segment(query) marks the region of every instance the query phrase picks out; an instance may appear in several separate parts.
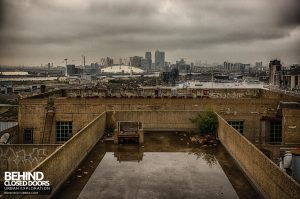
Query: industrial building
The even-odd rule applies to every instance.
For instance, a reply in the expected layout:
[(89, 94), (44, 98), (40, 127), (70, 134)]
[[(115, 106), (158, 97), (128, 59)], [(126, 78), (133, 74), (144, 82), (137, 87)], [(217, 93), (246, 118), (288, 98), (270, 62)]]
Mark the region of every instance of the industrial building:
[[(167, 87), (157, 88), (156, 87), (150, 88), (145, 87), (133, 93), (128, 93), (128, 98), (124, 98), (116, 93), (109, 93), (104, 90), (62, 90), (51, 93), (30, 97), (20, 101), (19, 110), (19, 142), (24, 143), (24, 129), (32, 129), (31, 142), (35, 144), (43, 143), (46, 144), (62, 143), (59, 132), (56, 125), (60, 122), (67, 122), (68, 124), (63, 123), (64, 129), (69, 129), (67, 139), (75, 134), (97, 115), (105, 111), (114, 110), (163, 110), (202, 111), (209, 107), (211, 107), (226, 120), (239, 129), (241, 134), (253, 143), (258, 144), (264, 143), (273, 145), (276, 139), (276, 144), (285, 145), (291, 144), (296, 145), (300, 143), (300, 136), (298, 126), (299, 121), (296, 117), (300, 117), (298, 97), (284, 95), (261, 89), (189, 89), (172, 89)], [(267, 121), (272, 121), (270, 125), (280, 126), (280, 133), (264, 129), (263, 127)], [(34, 113), (36, 120), (31, 118), (29, 114)], [(49, 136), (49, 142), (44, 139)], [(294, 128), (289, 128), (289, 126), (297, 126)], [(285, 102), (293, 102), (293, 105)], [(49, 97), (42, 97), (45, 95), (49, 95)], [(275, 139), (275, 135), (280, 137)], [(62, 138), (65, 142), (66, 137)], [(31, 106), (32, 102), (35, 106)]]
[(234, 72), (241, 72), (242, 74), (247, 70), (250, 68), (250, 64), (236, 63), (224, 62), (224, 69), (225, 71)]
[[(151, 88), (142, 88), (122, 96), (116, 91), (112, 93), (106, 90), (88, 89), (62, 89), (21, 99), (19, 105), (17, 134), (15, 133), (17, 143), (22, 145), (1, 145), (1, 150), (8, 154), (15, 154), (16, 159), (25, 158), (24, 165), (21, 160), (17, 165), (12, 159), (1, 159), (4, 170), (31, 170), (42, 171), (48, 177), (55, 192), (103, 135), (108, 120), (114, 115), (116, 122), (129, 121), (134, 121), (142, 124), (140, 131), (144, 132), (163, 131), (176, 132), (180, 131), (189, 132), (195, 130), (195, 126), (189, 119), (210, 107), (218, 116), (218, 139), (249, 178), (253, 184), (265, 198), (297, 198), (300, 193), (299, 184), (290, 176), (282, 170), (275, 163), (281, 153), (300, 147), (300, 111), (299, 97), (263, 89), (222, 89), (218, 88), (202, 89), (188, 88), (174, 89), (167, 87), (155, 87)], [(22, 156), (20, 150), (31, 156)], [(6, 132), (12, 132), (8, 128)], [(38, 199), (44, 196), (37, 196)]]
[(296, 90), (300, 89), (300, 66), (298, 65), (293, 65), (289, 67), (283, 67), (280, 61), (278, 60), (271, 60), (269, 64), (269, 73), (270, 85), (271, 85), (278, 88), (290, 90)]

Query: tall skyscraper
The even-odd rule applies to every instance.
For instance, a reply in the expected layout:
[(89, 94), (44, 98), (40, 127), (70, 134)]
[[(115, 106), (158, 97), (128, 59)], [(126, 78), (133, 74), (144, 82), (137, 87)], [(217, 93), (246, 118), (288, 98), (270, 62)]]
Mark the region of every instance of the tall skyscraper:
[(158, 68), (163, 69), (165, 65), (165, 52), (157, 50), (155, 52), (155, 66)]
[(141, 67), (141, 63), (142, 57), (138, 56), (133, 56), (135, 57), (130, 57), (130, 60), (131, 66), (137, 67)]
[(104, 67), (112, 66), (114, 64), (114, 60), (112, 58), (108, 57), (104, 59), (104, 65), (103, 63)]
[(146, 52), (145, 55), (145, 63), (147, 68), (150, 69), (151, 69), (152, 61), (152, 57), (151, 52)]

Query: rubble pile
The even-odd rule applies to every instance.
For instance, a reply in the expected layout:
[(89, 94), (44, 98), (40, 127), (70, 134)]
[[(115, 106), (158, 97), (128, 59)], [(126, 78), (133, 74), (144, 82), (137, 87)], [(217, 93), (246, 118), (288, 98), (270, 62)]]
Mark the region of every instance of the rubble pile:
[(190, 137), (191, 142), (193, 143), (200, 144), (204, 146), (217, 146), (217, 141), (215, 137), (210, 135), (206, 135), (202, 136), (198, 135), (194, 135)]

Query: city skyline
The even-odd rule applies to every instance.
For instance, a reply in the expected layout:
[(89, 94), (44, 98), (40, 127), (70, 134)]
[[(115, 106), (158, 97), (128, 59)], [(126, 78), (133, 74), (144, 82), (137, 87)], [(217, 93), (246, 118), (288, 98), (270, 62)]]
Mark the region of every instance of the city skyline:
[(300, 62), (300, 15), (298, 11), (300, 7), (300, 2), (296, 0), (272, 0), (260, 1), (256, 0), (249, 2), (233, 0), (227, 1), (170, 1), (166, 0), (160, 1), (111, 1), (107, 2), (91, 0), (86, 1), (76, 0), (71, 2), (64, 0), (44, 1), (26, 0), (22, 1), (12, 0), (1, 0), (0, 5), (1, 9), (0, 22), (0, 65), (39, 65), (43, 63), (52, 62), (56, 65), (64, 65), (64, 58), (80, 60), (82, 55), (86, 55), (90, 62), (95, 62), (104, 57), (117, 57), (144, 56), (146, 51), (151, 51), (153, 56), (156, 49), (166, 52), (165, 60), (173, 62), (181, 58), (186, 58), (191, 62), (198, 60), (222, 63), (226, 61), (253, 63), (260, 61), (267, 63), (271, 60), (276, 58), (281, 60), (288, 65)]

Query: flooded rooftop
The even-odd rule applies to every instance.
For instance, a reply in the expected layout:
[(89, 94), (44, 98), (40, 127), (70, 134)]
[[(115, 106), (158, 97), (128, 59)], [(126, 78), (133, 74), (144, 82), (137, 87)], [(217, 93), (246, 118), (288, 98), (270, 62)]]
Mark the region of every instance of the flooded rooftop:
[(130, 144), (118, 145), (108, 142), (98, 142), (86, 158), (73, 173), (53, 198), (162, 198), (260, 198), (259, 196), (230, 156), (221, 144), (215, 147), (203, 146), (201, 147), (197, 144), (191, 142), (188, 133), (163, 132), (159, 133), (145, 133), (145, 141), (144, 145), (134, 145)]
[(95, 198), (171, 198), (199, 198), (199, 196), (206, 198), (238, 198), (237, 194), (217, 161), (212, 165), (208, 164), (203, 158), (197, 158), (196, 155), (185, 152), (147, 152), (143, 154), (143, 158), (140, 162), (126, 161), (119, 162), (112, 152), (107, 152), (104, 157), (94, 172), (79, 196), (80, 199)]

